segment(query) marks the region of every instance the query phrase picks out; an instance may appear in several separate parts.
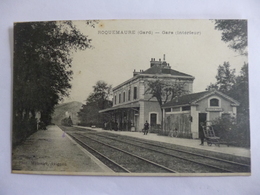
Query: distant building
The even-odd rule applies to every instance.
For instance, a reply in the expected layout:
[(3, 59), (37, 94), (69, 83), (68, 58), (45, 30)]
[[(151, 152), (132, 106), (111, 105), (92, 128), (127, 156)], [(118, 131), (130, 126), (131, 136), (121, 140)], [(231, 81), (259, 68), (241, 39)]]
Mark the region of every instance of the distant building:
[(106, 109), (100, 111), (100, 113), (111, 112), (113, 116), (113, 121), (116, 125), (119, 130), (134, 131), (141, 131), (146, 120), (150, 123), (151, 128), (161, 124), (161, 110), (159, 104), (155, 98), (151, 98), (151, 94), (145, 94), (147, 87), (145, 83), (148, 79), (149, 81), (153, 80), (160, 79), (166, 80), (170, 82), (174, 82), (178, 80), (178, 82), (185, 82), (185, 90), (191, 93), (193, 89), (193, 83), (194, 77), (190, 75), (171, 69), (170, 65), (165, 61), (165, 55), (163, 60), (156, 61), (153, 57), (150, 62), (150, 66), (147, 70), (133, 71), (133, 77), (113, 88), (113, 107)]
[(237, 112), (237, 106), (239, 106), (238, 102), (230, 97), (218, 91), (215, 90), (211, 91), (206, 91), (198, 93), (189, 94), (174, 98), (173, 100), (163, 105), (164, 121), (164, 131), (168, 131), (178, 129), (182, 137), (197, 138), (199, 137), (199, 131), (201, 122), (205, 123), (205, 121), (211, 121), (219, 117), (232, 117), (236, 118)]

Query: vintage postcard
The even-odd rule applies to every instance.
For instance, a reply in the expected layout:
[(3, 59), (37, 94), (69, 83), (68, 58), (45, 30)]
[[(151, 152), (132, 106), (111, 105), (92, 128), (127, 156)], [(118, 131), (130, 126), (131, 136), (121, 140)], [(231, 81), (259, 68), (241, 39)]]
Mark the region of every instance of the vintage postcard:
[(18, 22), (14, 24), (13, 105), (12, 148), (12, 173), (41, 174), (134, 176), (210, 176), (251, 175), (249, 111), (247, 20), (86, 20), (77, 21)]

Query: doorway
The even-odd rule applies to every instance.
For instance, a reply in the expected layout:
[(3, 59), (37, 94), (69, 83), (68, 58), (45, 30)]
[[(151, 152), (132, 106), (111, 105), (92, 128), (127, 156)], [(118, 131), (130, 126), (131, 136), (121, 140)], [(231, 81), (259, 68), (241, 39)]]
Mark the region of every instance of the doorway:
[(157, 114), (153, 113), (151, 114), (150, 115), (150, 125), (151, 127), (155, 127), (157, 123)]
[(203, 134), (203, 129), (201, 125), (199, 124), (203, 123), (205, 125), (206, 125), (207, 115), (207, 113), (199, 113), (199, 122), (198, 120), (199, 123), (198, 122), (199, 135)]

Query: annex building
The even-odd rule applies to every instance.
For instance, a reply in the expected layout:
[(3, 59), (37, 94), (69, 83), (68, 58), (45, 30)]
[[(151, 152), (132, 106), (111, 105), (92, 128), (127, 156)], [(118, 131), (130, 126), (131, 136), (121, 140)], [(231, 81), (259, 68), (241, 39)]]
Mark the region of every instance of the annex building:
[(161, 125), (161, 109), (156, 99), (157, 98), (151, 98), (151, 94), (145, 93), (147, 89), (147, 82), (152, 81), (158, 79), (164, 80), (170, 83), (173, 83), (177, 81), (185, 83), (185, 90), (192, 94), (193, 88), (193, 83), (194, 77), (190, 75), (171, 69), (171, 67), (165, 60), (165, 55), (163, 60), (159, 59), (157, 62), (153, 57), (150, 62), (150, 66), (147, 70), (133, 71), (133, 77), (113, 88), (113, 106), (107, 109), (101, 110), (100, 113), (105, 113), (109, 112), (113, 115), (113, 120), (116, 124), (119, 130), (134, 131), (141, 131), (146, 120), (147, 120), (150, 125), (151, 129), (155, 128)]
[(180, 137), (193, 138), (198, 138), (199, 134), (200, 124), (209, 121), (213, 120), (220, 117), (232, 117), (236, 118), (237, 112), (237, 106), (239, 106), (238, 102), (230, 97), (216, 90), (207, 91), (196, 93), (189, 94), (174, 98), (173, 100), (163, 105), (164, 123), (164, 131), (169, 132), (170, 130), (177, 129), (180, 133)]

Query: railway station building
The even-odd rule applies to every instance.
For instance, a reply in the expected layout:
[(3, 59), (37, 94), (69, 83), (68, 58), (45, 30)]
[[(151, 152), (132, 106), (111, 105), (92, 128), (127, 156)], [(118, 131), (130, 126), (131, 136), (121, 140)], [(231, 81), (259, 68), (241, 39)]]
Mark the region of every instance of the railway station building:
[(180, 135), (180, 136), (190, 138), (199, 138), (199, 128), (200, 122), (211, 121), (219, 117), (232, 117), (236, 118), (237, 112), (238, 102), (230, 97), (216, 90), (207, 91), (196, 93), (189, 94), (174, 98), (173, 100), (163, 105), (164, 131), (168, 132), (171, 130), (177, 129)]
[(185, 90), (192, 94), (193, 89), (193, 85), (194, 77), (190, 75), (171, 69), (171, 67), (165, 60), (165, 55), (163, 60), (159, 59), (157, 62), (153, 57), (150, 62), (150, 66), (147, 70), (133, 71), (133, 77), (127, 80), (113, 88), (113, 106), (107, 109), (101, 110), (100, 113), (111, 113), (113, 119), (112, 120), (116, 123), (119, 130), (128, 131), (142, 131), (145, 122), (148, 121), (151, 130), (161, 125), (161, 109), (156, 99), (157, 98), (151, 98), (151, 94), (145, 94), (147, 87), (147, 81), (152, 81), (157, 79), (161, 79), (166, 81), (170, 83), (173, 83), (177, 81), (185, 83)]

